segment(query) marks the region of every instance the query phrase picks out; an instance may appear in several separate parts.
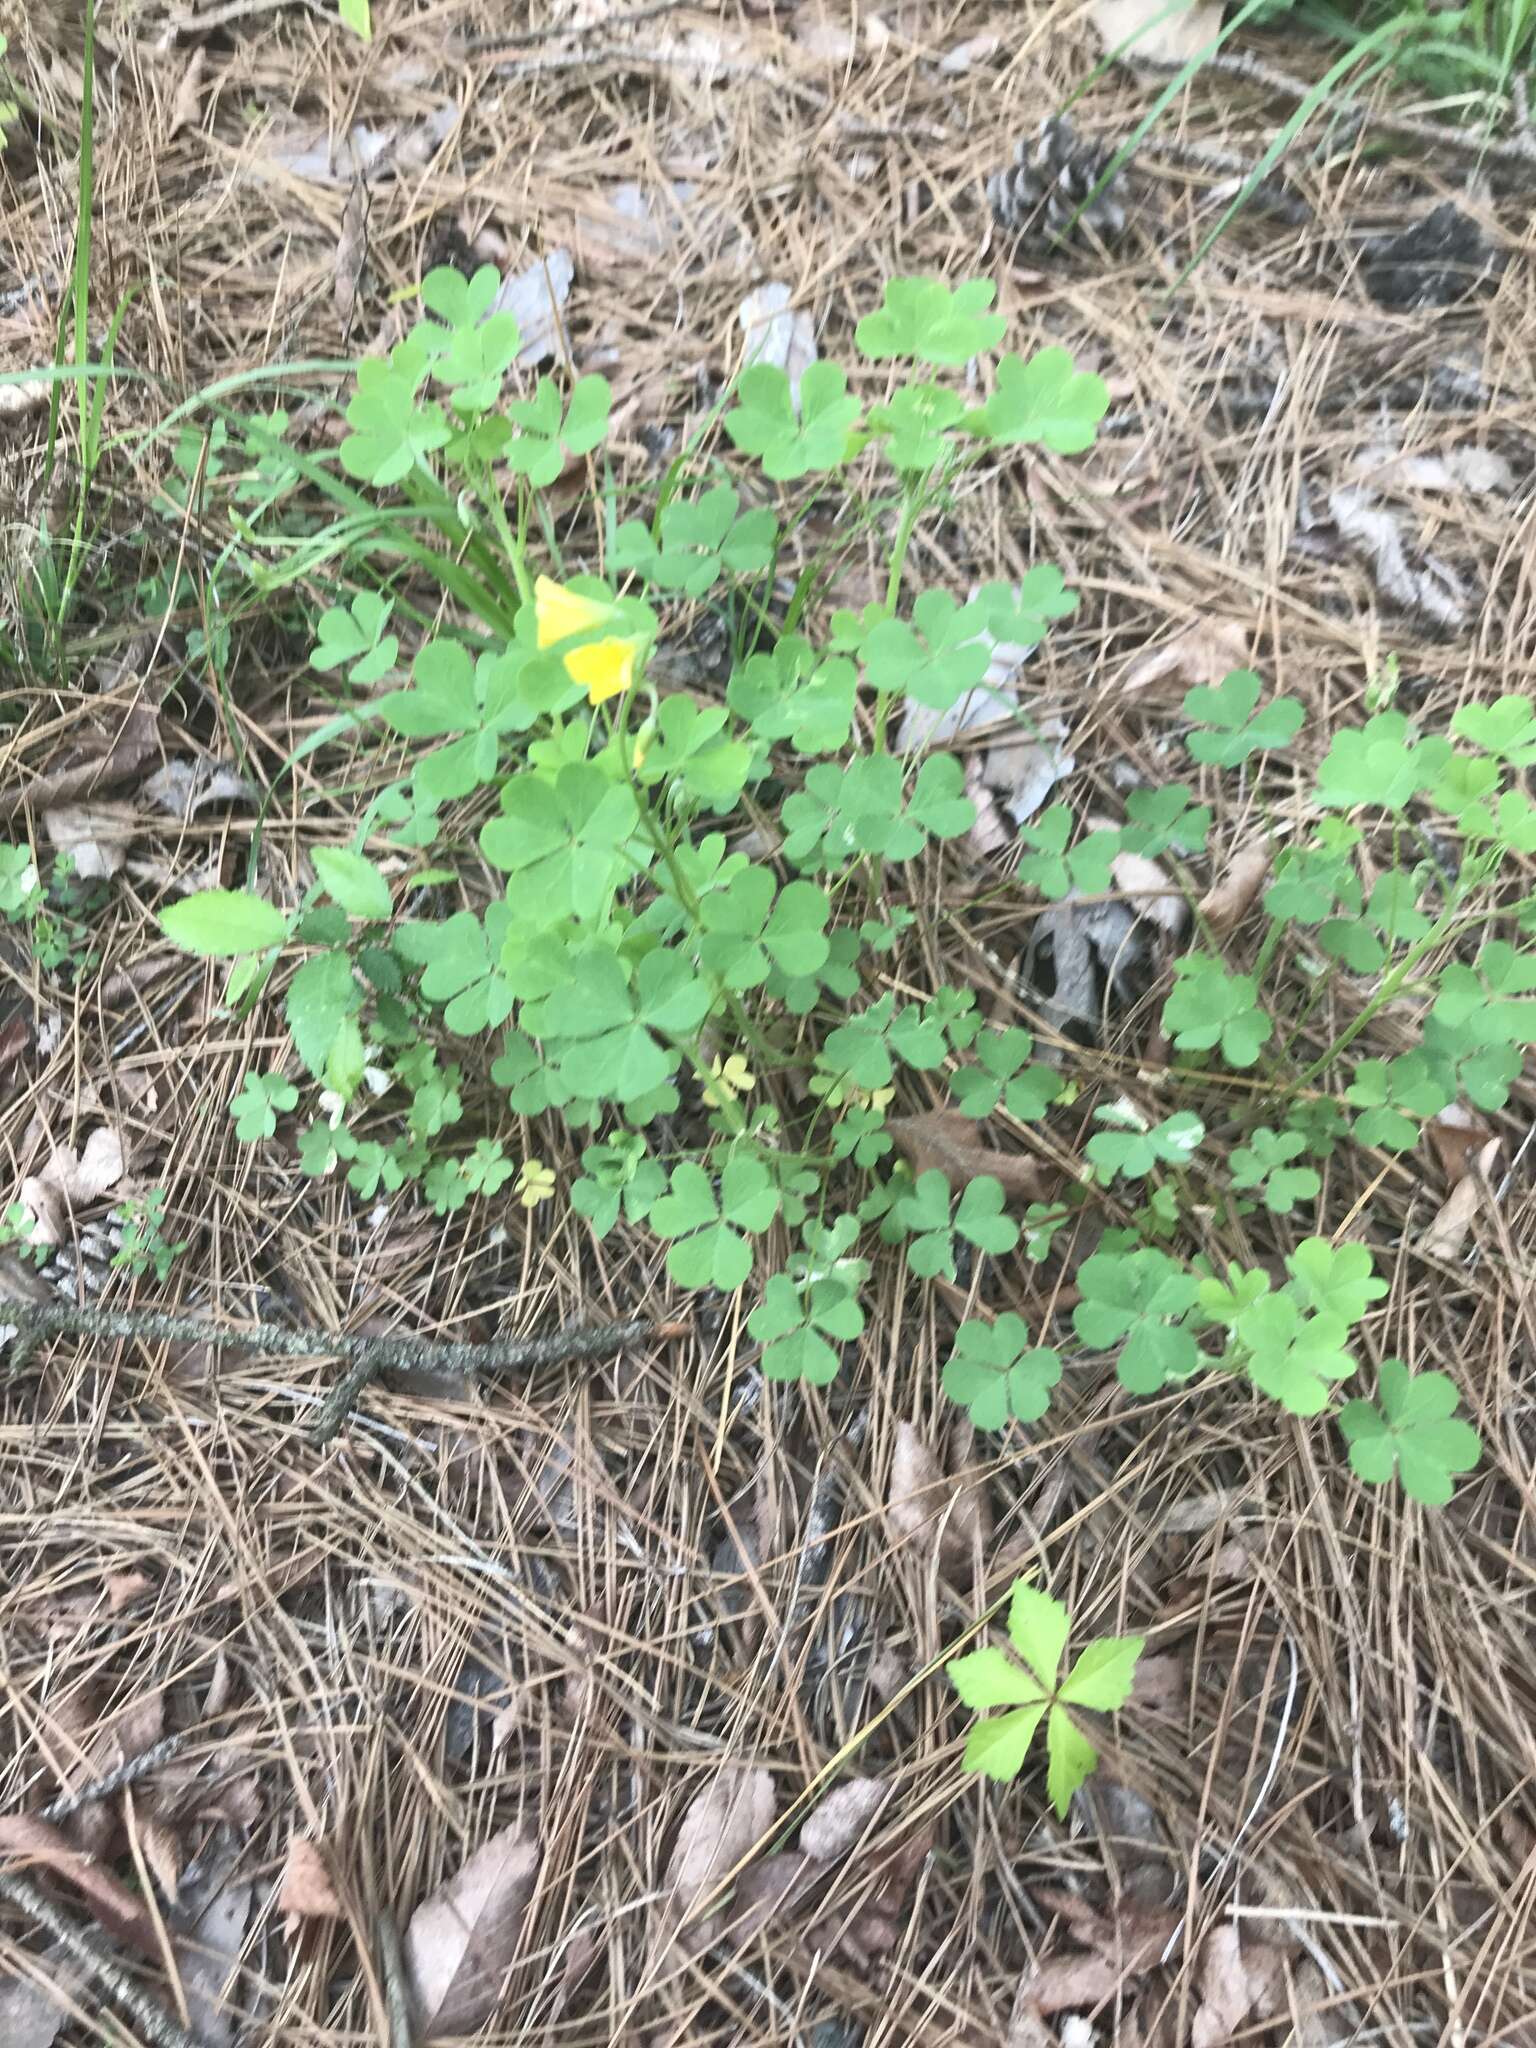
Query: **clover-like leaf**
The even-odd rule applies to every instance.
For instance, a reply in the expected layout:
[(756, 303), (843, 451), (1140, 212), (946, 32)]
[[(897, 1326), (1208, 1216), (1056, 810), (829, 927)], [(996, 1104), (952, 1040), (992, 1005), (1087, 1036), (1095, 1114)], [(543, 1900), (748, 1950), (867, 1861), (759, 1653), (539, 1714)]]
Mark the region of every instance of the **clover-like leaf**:
[(1050, 345), (1026, 360), (1011, 354), (999, 359), (996, 387), (984, 406), (969, 417), (973, 429), (993, 441), (1004, 444), (1042, 445), (1058, 453), (1077, 453), (1092, 447), (1098, 423), (1109, 407), (1108, 387), (1098, 375), (1078, 371), (1067, 349)]
[(863, 317), (855, 330), (855, 344), (862, 354), (873, 360), (904, 358), (942, 366), (962, 366), (982, 350), (995, 347), (1007, 327), (1003, 315), (988, 312), (997, 292), (990, 280), (970, 279), (953, 288), (933, 277), (892, 278), (885, 281), (882, 308)]
[(1095, 1110), (1096, 1118), (1114, 1127), (1090, 1137), (1085, 1147), (1086, 1156), (1106, 1182), (1117, 1174), (1129, 1180), (1143, 1179), (1161, 1163), (1180, 1169), (1186, 1167), (1205, 1136), (1204, 1125), (1192, 1112), (1180, 1111), (1153, 1125), (1131, 1104), (1124, 1101)]
[(649, 1222), (659, 1236), (672, 1240), (667, 1259), (668, 1271), (679, 1286), (734, 1291), (751, 1273), (752, 1251), (748, 1238), (766, 1231), (779, 1209), (781, 1197), (764, 1164), (745, 1153), (734, 1154), (727, 1160), (718, 1184), (694, 1161), (685, 1161), (673, 1168), (670, 1191), (652, 1203)]
[(374, 591), (359, 591), (347, 607), (332, 607), (322, 613), (317, 626), (317, 642), (310, 655), (310, 666), (323, 674), (349, 662), (348, 680), (359, 688), (376, 682), (394, 667), (399, 653), (398, 637), (384, 632), (392, 611), (392, 602)]
[(1273, 1031), (1273, 1020), (1260, 1005), (1257, 980), (1251, 975), (1229, 975), (1218, 960), (1207, 954), (1185, 954), (1175, 964), (1175, 982), (1163, 1009), (1163, 1025), (1180, 1049), (1203, 1050), (1219, 1046), (1226, 1063), (1235, 1068), (1252, 1067)]
[(1002, 1430), (1010, 1420), (1036, 1421), (1048, 1408), (1051, 1389), (1061, 1380), (1062, 1364), (1058, 1353), (1049, 1347), (1033, 1347), (1026, 1324), (1016, 1314), (1004, 1313), (992, 1323), (969, 1321), (961, 1323), (941, 1379), (946, 1394), (967, 1410), (978, 1429)]
[(1097, 1252), (1080, 1265), (1077, 1276), (1081, 1298), (1073, 1313), (1074, 1329), (1085, 1344), (1100, 1351), (1121, 1347), (1116, 1376), (1131, 1392), (1154, 1393), (1170, 1379), (1185, 1377), (1199, 1366), (1199, 1352), (1193, 1336), (1181, 1323), (1198, 1298), (1199, 1282), (1165, 1254), (1150, 1247), (1132, 1252)]
[(1057, 804), (1045, 810), (1035, 822), (1021, 827), (1020, 839), (1031, 851), (1020, 858), (1017, 871), (1021, 879), (1030, 882), (1049, 898), (1060, 899), (1075, 891), (1094, 896), (1108, 891), (1112, 877), (1112, 863), (1121, 846), (1121, 835), (1114, 830), (1096, 829), (1069, 848), (1076, 821), (1068, 806)]
[(229, 1106), (238, 1138), (248, 1143), (272, 1136), (276, 1130), (278, 1114), (293, 1109), (298, 1101), (298, 1089), (278, 1073), (248, 1073)]
[(1261, 1188), (1265, 1205), (1273, 1214), (1288, 1215), (1299, 1201), (1312, 1200), (1321, 1192), (1321, 1179), (1314, 1169), (1290, 1164), (1308, 1150), (1305, 1133), (1291, 1129), (1280, 1131), (1261, 1125), (1251, 1133), (1247, 1145), (1234, 1148), (1229, 1160), (1230, 1179), (1234, 1189)]
[(835, 1271), (820, 1277), (806, 1277), (799, 1281), (784, 1273), (772, 1275), (766, 1283), (763, 1302), (748, 1317), (748, 1329), (764, 1346), (762, 1365), (766, 1378), (826, 1385), (837, 1373), (841, 1358), (835, 1346), (857, 1339), (864, 1327), (864, 1314), (851, 1287)]
[(847, 373), (831, 363), (819, 360), (808, 367), (800, 382), (797, 408), (786, 372), (774, 365), (756, 363), (743, 370), (737, 384), (738, 404), (724, 416), (723, 426), (735, 446), (760, 460), (765, 475), (776, 481), (789, 481), (810, 473), (831, 470), (842, 462), (851, 431), (860, 411), (858, 399), (847, 395)]
[(1351, 1468), (1369, 1485), (1383, 1485), (1396, 1473), (1406, 1495), (1426, 1505), (1443, 1505), (1452, 1498), (1455, 1477), (1476, 1467), (1482, 1445), (1475, 1427), (1455, 1415), (1458, 1401), (1456, 1385), (1447, 1375), (1433, 1371), (1414, 1376), (1400, 1359), (1384, 1359), (1378, 1379), (1378, 1403), (1357, 1399), (1346, 1403), (1337, 1420), (1348, 1445)]
[(1290, 1290), (1282, 1293), (1267, 1293), (1240, 1313), (1232, 1329), (1241, 1349), (1240, 1360), (1253, 1383), (1292, 1413), (1313, 1415), (1324, 1409), (1334, 1383), (1349, 1376), (1356, 1363), (1345, 1348), (1348, 1324), (1334, 1313), (1305, 1316)]
[(1216, 687), (1197, 687), (1186, 694), (1183, 704), (1184, 715), (1198, 725), (1185, 742), (1195, 760), (1224, 768), (1238, 765), (1254, 752), (1272, 750), (1290, 744), (1304, 721), (1304, 709), (1298, 700), (1284, 697), (1273, 699), (1260, 710), (1257, 706), (1264, 687), (1259, 677), (1249, 669), (1230, 672)]
[(1333, 1243), (1321, 1236), (1305, 1239), (1285, 1261), (1298, 1299), (1307, 1310), (1337, 1318), (1346, 1328), (1360, 1321), (1368, 1312), (1371, 1303), (1388, 1292), (1387, 1282), (1374, 1276), (1372, 1255), (1365, 1245), (1355, 1242)]
[(1370, 719), (1364, 728), (1339, 731), (1318, 770), (1315, 793), (1319, 805), (1344, 810), (1370, 804), (1393, 812), (1402, 810), (1419, 791), (1432, 785), (1443, 771), (1452, 753), (1448, 740), (1419, 738), (1405, 714), (1385, 711)]
[(1451, 728), (1455, 735), (1517, 767), (1536, 765), (1536, 710), (1526, 696), (1507, 694), (1487, 704), (1462, 705), (1452, 717)]

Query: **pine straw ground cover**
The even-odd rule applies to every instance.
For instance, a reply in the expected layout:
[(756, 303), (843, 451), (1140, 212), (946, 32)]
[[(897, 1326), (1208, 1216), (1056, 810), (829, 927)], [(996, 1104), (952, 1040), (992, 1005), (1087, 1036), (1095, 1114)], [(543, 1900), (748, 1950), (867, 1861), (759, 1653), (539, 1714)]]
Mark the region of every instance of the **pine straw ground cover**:
[[(1, 1845), (42, 1877), (65, 1848), (99, 1853), (96, 1878), (51, 1896), (127, 1935), (117, 1967), (203, 2044), (405, 2041), (388, 1933), (494, 1839), (483, 1969), (503, 1984), (485, 2041), (853, 2043), (1522, 2042), (1536, 2039), (1528, 1087), (1496, 1118), (1492, 1192), (1444, 1216), (1458, 1150), (1349, 1155), (1329, 1213), (1353, 1216), (1392, 1285), (1369, 1344), (1454, 1374), (1486, 1442), (1483, 1464), (1437, 1516), (1355, 1483), (1333, 1438), (1220, 1389), (1130, 1406), (1102, 1363), (1072, 1359), (1047, 1434), (983, 1439), (957, 1428), (937, 1376), (966, 1293), (882, 1272), (856, 1368), (827, 1391), (763, 1386), (739, 1301), (686, 1305), (682, 1336), (480, 1390), (394, 1378), (323, 1452), (306, 1428), (337, 1367), (167, 1346), (54, 1340), (4, 1384)], [(1250, 213), (1185, 277), (1212, 211), (1210, 145), (1253, 162), (1290, 108), (1219, 73), (1197, 80), (1136, 170), (1121, 242), (1015, 256), (989, 231), (983, 181), (1094, 68), (1092, 38), (1068, 16), (1032, 8), (646, 10), (501, 22), (467, 5), (386, 6), (367, 50), (314, 14), (247, 1), (203, 17), (137, 4), (106, 11), (97, 121), (96, 322), (136, 286), (119, 338), (115, 428), (148, 424), (167, 393), (276, 361), (337, 358), (394, 338), (398, 296), (467, 238), (508, 268), (569, 248), (571, 349), (616, 386), (616, 457), (636, 478), (739, 354), (738, 304), (763, 277), (785, 281), (833, 354), (893, 273), (993, 274), (1017, 332), (1067, 343), (1115, 401), (1096, 453), (1068, 465), (1036, 453), (986, 473), (923, 564), (950, 586), (1055, 560), (1084, 600), (1024, 672), (1032, 706), (1067, 723), (1081, 805), (1131, 771), (1158, 783), (1183, 692), (1245, 658), (1307, 707), (1313, 753), (1396, 661), (1402, 701), (1434, 731), (1461, 705), (1536, 684), (1530, 189), (1466, 197), (1465, 153), (1384, 154), (1372, 124), (1295, 152), (1284, 212)], [(142, 786), (160, 764), (230, 755), (250, 791), (269, 790), (262, 872), (281, 900), (313, 846), (346, 838), (360, 761), (323, 753), (278, 773), (330, 710), (281, 615), (255, 610), (236, 633), (222, 730), (191, 618), (153, 637), (109, 600), (149, 569), (210, 558), (214, 513), (164, 529), (142, 513), (167, 464), (153, 443), (108, 463), (87, 601), (61, 671), (7, 691), (0, 807), (36, 835), (63, 802), (109, 796), (128, 864), (82, 913), (97, 960), (76, 978), (12, 959), (0, 1046), (7, 1178), (58, 1162), (72, 1236), (128, 1186), (168, 1189), (168, 1234), (189, 1244), (164, 1285), (115, 1275), (110, 1299), (203, 1306), (220, 1317), (472, 1337), (680, 1309), (649, 1240), (592, 1236), (565, 1204), (476, 1203), (448, 1221), (300, 1177), (282, 1148), (237, 1145), (225, 1109), (246, 1070), (281, 1061), (280, 1013), (222, 1014), (217, 976), (168, 952), (151, 918), (174, 875), (244, 872), (256, 813), (239, 793), (169, 823)], [(1050, 1820), (1036, 1772), (1006, 1792), (960, 1776), (964, 1717), (932, 1663), (1028, 1567), (1067, 1601), (1081, 1637), (1135, 1629), (1150, 1639), (1136, 1693), (1068, 1827)], [(6, 159), (0, 369), (45, 362), (71, 256), (79, 38), (43, 13), (11, 28), (13, 65), (53, 126)], [(1493, 293), (1451, 312), (1385, 310), (1361, 283), (1363, 232), (1398, 226), (1458, 193), (1510, 261)], [(31, 1916), (4, 1912), (4, 2039), (47, 2041), (39, 1982), (74, 2000), (61, 2041), (137, 2040)], [(1030, 1005), (996, 975), (1029, 935), (1031, 899), (1007, 890), (971, 919), (936, 920), (902, 967)], [(43, 415), (14, 408), (5, 443), (13, 595), (41, 500)], [(1074, 109), (1081, 134), (1114, 145), (1146, 112), (1157, 82), (1117, 71)], [(1019, 1258), (975, 1280), (978, 1298), (1043, 1325), (1055, 1283)], [(1404, 550), (1342, 535), (1337, 500), (1367, 462)], [(1136, 1076), (1152, 1012), (1116, 1016), (1083, 1077)], [(1381, 463), (1460, 450), (1503, 458), (1495, 489)], [(1217, 784), (1209, 883), (1220, 884), (1252, 821)], [(961, 849), (931, 879), (959, 907), (1007, 869)], [(1250, 1265), (1288, 1248), (1287, 1221), (1256, 1216), (1229, 1254)], [(512, 1138), (569, 1180), (576, 1161), (543, 1127)], [(70, 1169), (103, 1128), (123, 1154), (93, 1181)]]

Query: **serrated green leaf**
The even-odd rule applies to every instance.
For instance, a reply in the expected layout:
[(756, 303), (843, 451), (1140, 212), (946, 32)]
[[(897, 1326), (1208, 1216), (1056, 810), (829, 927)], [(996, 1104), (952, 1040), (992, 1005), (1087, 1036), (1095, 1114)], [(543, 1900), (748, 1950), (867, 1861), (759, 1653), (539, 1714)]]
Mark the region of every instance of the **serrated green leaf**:
[(160, 925), (172, 942), (186, 951), (205, 957), (232, 957), (259, 952), (282, 944), (288, 935), (288, 919), (272, 905), (246, 891), (216, 889), (197, 893), (167, 907), (159, 916)]
[(1047, 1693), (1055, 1690), (1070, 1627), (1066, 1606), (1021, 1578), (1013, 1587), (1007, 1623), (1010, 1639), (1019, 1655)]
[(389, 919), (392, 912), (392, 900), (388, 883), (372, 862), (352, 849), (320, 846), (313, 850), (312, 859), (320, 884), (349, 917), (374, 921)]
[(962, 1760), (964, 1769), (979, 1772), (1000, 1782), (1009, 1782), (1017, 1776), (1023, 1765), (1041, 1719), (1046, 1711), (1046, 1702), (1040, 1701), (1005, 1714), (988, 1717), (977, 1724), (968, 1735)]
[(1121, 1708), (1130, 1696), (1137, 1662), (1145, 1646), (1145, 1637), (1107, 1638), (1092, 1642), (1075, 1661), (1058, 1694), (1062, 1703), (1096, 1711), (1111, 1712)]
[(1052, 1708), (1047, 1721), (1047, 1746), (1048, 1760), (1047, 1791), (1059, 1818), (1065, 1820), (1074, 1794), (1096, 1767), (1099, 1756), (1090, 1741), (1074, 1725), (1067, 1714), (1059, 1708)]
[(1039, 1681), (999, 1648), (989, 1645), (952, 1660), (945, 1668), (963, 1703), (977, 1711), (1001, 1705), (1027, 1704), (1049, 1695), (1055, 1679), (1043, 1687)]

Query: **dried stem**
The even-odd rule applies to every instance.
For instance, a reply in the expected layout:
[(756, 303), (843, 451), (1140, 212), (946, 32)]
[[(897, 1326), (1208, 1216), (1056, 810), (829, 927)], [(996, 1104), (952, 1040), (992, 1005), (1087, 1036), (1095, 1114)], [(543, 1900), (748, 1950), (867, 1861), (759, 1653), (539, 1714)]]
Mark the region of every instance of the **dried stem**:
[(62, 1302), (17, 1302), (6, 1307), (6, 1319), (17, 1328), (16, 1346), (23, 1352), (40, 1336), (51, 1331), (76, 1332), (103, 1340), (207, 1343), (216, 1347), (239, 1347), (292, 1358), (335, 1356), (349, 1361), (350, 1369), (322, 1403), (312, 1431), (314, 1442), (325, 1443), (337, 1433), (362, 1392), (380, 1371), (405, 1366), (457, 1375), (504, 1372), (541, 1367), (565, 1361), (606, 1357), (645, 1337), (676, 1334), (679, 1327), (640, 1318), (589, 1328), (568, 1328), (540, 1337), (470, 1343), (407, 1336), (362, 1336), (318, 1329), (259, 1325), (243, 1328), (215, 1324), (199, 1316), (140, 1309), (117, 1310)]
[(136, 2026), (148, 2048), (202, 2048), (197, 2040), (127, 1976), (121, 1964), (103, 1945), (64, 1915), (38, 1886), (22, 1875), (0, 1873), (0, 1898), (9, 1902), (52, 1936), (62, 1950)]

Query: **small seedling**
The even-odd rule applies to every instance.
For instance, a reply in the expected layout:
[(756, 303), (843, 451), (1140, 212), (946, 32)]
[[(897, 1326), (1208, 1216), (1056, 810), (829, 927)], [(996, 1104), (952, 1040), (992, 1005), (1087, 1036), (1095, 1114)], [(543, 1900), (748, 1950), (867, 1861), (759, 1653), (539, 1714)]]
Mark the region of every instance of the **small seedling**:
[(160, 1284), (165, 1282), (175, 1261), (187, 1248), (187, 1241), (169, 1242), (164, 1233), (166, 1196), (165, 1189), (156, 1187), (119, 1205), (112, 1214), (121, 1231), (121, 1241), (112, 1261), (113, 1266), (126, 1269), (137, 1279), (152, 1269)]
[[(1059, 1818), (1065, 1820), (1072, 1796), (1096, 1767), (1099, 1755), (1070, 1712), (1115, 1712), (1128, 1700), (1144, 1637), (1108, 1638), (1089, 1644), (1061, 1677), (1070, 1624), (1065, 1605), (1021, 1580), (1013, 1586), (1007, 1622), (1008, 1633), (1019, 1662), (993, 1645), (954, 1658), (946, 1669), (964, 1704), (986, 1716), (971, 1731), (964, 1750), (964, 1767), (1006, 1783), (1019, 1775), (1042, 1719), (1046, 1720), (1047, 1792)], [(988, 1715), (985, 1710), (999, 1707), (1009, 1711)]]

